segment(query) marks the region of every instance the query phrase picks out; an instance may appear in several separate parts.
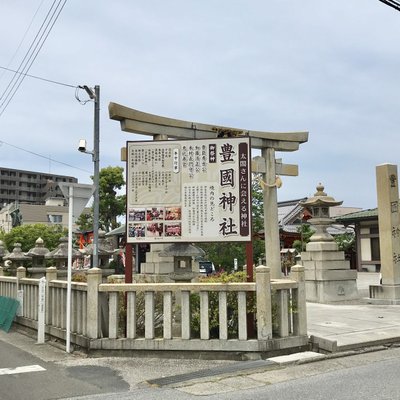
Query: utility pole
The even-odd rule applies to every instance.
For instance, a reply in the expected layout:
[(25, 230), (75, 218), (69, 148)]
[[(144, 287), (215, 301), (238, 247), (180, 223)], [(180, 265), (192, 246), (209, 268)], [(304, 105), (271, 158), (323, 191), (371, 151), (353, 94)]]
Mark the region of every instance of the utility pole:
[(94, 172), (94, 176), (93, 181), (95, 190), (94, 191), (93, 214), (93, 267), (99, 267), (98, 256), (98, 243), (99, 221), (99, 161), (100, 124), (100, 86), (96, 84), (95, 88), (94, 105), (94, 145), (93, 154)]
[(81, 138), (78, 150), (84, 153), (92, 155), (92, 159), (94, 166), (93, 184), (94, 188), (93, 215), (93, 240), (92, 267), (99, 267), (98, 256), (98, 242), (99, 220), (99, 153), (100, 131), (100, 85), (95, 85), (94, 90), (86, 85), (78, 87), (84, 89), (94, 103), (94, 136), (93, 151), (87, 151), (86, 146), (86, 140), (82, 139)]

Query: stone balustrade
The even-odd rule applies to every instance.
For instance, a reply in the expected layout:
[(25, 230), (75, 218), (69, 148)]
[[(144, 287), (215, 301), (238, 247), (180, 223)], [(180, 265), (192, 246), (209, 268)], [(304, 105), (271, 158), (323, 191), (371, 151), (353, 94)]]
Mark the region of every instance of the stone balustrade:
[[(71, 341), (90, 350), (147, 350), (235, 352), (265, 352), (306, 346), (308, 342), (306, 316), (304, 266), (294, 266), (290, 276), (284, 279), (270, 280), (270, 268), (260, 265), (256, 270), (256, 282), (232, 283), (169, 283), (147, 284), (102, 283), (102, 270), (95, 268), (88, 271), (86, 283), (72, 282), (71, 305)], [(17, 290), (23, 293), (23, 306), (16, 322), (37, 330), (38, 288), (39, 280), (26, 278), (25, 268), (20, 267), (16, 277), (5, 277), (0, 269), (0, 296), (16, 297)], [(57, 270), (53, 267), (46, 270), (46, 335), (66, 340), (66, 303), (67, 281), (57, 280)], [(198, 325), (195, 334), (193, 324), (194, 306), (197, 306)], [(217, 318), (218, 329), (212, 333), (210, 322), (212, 318)]]

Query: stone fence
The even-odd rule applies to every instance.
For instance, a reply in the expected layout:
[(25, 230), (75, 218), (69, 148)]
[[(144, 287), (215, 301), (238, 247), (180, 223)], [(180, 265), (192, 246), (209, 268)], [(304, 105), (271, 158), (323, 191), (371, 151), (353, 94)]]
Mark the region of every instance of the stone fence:
[[(270, 280), (270, 268), (260, 265), (256, 270), (256, 283), (147, 283), (125, 284), (102, 283), (102, 271), (96, 268), (90, 269), (87, 274), (87, 283), (72, 282), (71, 301), (71, 321), (70, 338), (72, 343), (88, 350), (151, 351), (178, 351), (199, 352), (262, 352), (297, 351), (308, 346), (304, 270), (302, 266), (292, 266), (289, 278)], [(21, 305), (15, 323), (38, 330), (38, 295), (39, 279), (26, 278), (26, 269), (20, 266), (15, 277), (6, 277), (0, 268), (0, 296), (19, 298)], [(67, 281), (57, 280), (57, 268), (51, 267), (46, 270), (46, 303), (45, 332), (48, 337), (66, 340)]]

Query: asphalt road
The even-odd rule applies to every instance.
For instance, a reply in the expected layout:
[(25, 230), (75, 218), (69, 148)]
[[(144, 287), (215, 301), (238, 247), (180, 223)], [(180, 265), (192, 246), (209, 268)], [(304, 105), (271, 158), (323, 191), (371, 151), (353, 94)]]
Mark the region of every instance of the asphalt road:
[(0, 400), (41, 400), (52, 399), (89, 394), (123, 391), (129, 390), (129, 384), (122, 380), (115, 370), (105, 366), (84, 366), (76, 365), (68, 367), (52, 362), (46, 362), (39, 358), (4, 341), (0, 341)]
[[(257, 372), (250, 375), (253, 383), (249, 383), (243, 376), (227, 377), (211, 382), (193, 382), (187, 386), (172, 388), (156, 388), (145, 386), (139, 387), (128, 393), (109, 394), (92, 397), (82, 397), (78, 400), (112, 400), (116, 399), (125, 400), (150, 400), (169, 399), (173, 400), (202, 398), (224, 400), (296, 400), (300, 399), (321, 400), (372, 400), (395, 400), (400, 399), (400, 349), (393, 349), (331, 360), (319, 361), (314, 363), (287, 367), (278, 371)], [(226, 391), (224, 383), (228, 379), (236, 381), (237, 390)], [(200, 385), (203, 389), (199, 390)]]
[(187, 360), (144, 358), (112, 357), (104, 358), (89, 358), (79, 353), (66, 354), (63, 345), (59, 348), (47, 344), (43, 345), (35, 345), (35, 339), (15, 332), (5, 333), (0, 330), (0, 400), (45, 400), (67, 398), (78, 396), (106, 393), (122, 393), (137, 389), (147, 379), (154, 379), (170, 375), (180, 374), (233, 363), (229, 361)]
[(199, 371), (205, 369), (231, 366), (236, 362), (220, 361), (159, 359), (151, 358), (88, 358), (81, 354), (66, 354), (64, 350), (47, 345), (35, 345), (34, 340), (15, 333), (8, 335), (0, 332), (0, 400), (47, 400), (54, 399), (107, 400), (118, 399), (153, 400), (206, 399), (275, 400), (321, 399), (360, 400), (393, 400), (400, 399), (400, 346), (344, 357), (340, 357), (309, 363), (276, 368), (261, 368), (222, 375), (218, 374), (192, 380), (178, 381), (171, 385), (156, 387), (149, 384), (149, 380)]

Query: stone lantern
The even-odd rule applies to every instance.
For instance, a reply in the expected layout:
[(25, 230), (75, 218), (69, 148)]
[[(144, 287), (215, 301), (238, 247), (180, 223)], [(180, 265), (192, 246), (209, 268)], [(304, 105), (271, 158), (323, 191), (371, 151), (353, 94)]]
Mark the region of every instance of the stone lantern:
[(174, 261), (174, 272), (169, 274), (170, 279), (174, 281), (185, 282), (190, 282), (197, 274), (193, 271), (192, 266), (192, 258), (195, 257), (202, 256), (206, 253), (200, 248), (188, 243), (175, 243), (168, 246), (162, 251), (159, 254), (160, 257), (173, 257)]
[[(107, 268), (109, 264), (109, 259), (114, 253), (114, 249), (111, 249), (110, 245), (107, 240), (105, 236), (105, 231), (99, 231), (98, 236), (98, 255), (99, 263), (98, 268)], [(92, 259), (93, 253), (93, 243), (88, 244), (81, 252), (86, 255), (90, 255)], [(92, 260), (91, 266), (93, 264)]]
[[(68, 237), (61, 237), (59, 241), (59, 245), (54, 250), (50, 252), (45, 255), (45, 259), (50, 259), (55, 261), (57, 269), (66, 269), (68, 261)], [(78, 250), (72, 249), (72, 259), (81, 258), (82, 254)]]
[[(168, 246), (162, 251), (159, 254), (160, 257), (173, 257), (174, 263), (174, 271), (168, 275), (171, 280), (178, 283), (189, 282), (199, 274), (192, 270), (192, 261), (193, 257), (203, 256), (206, 253), (200, 248), (188, 243), (175, 243)], [(181, 303), (181, 292), (175, 292), (175, 300), (174, 309), (175, 307), (174, 317), (172, 325), (172, 330), (173, 336), (180, 336), (182, 331), (181, 320), (181, 315), (179, 311), (179, 306)]]
[(28, 256), (32, 258), (32, 268), (44, 268), (45, 266), (45, 255), (49, 253), (49, 251), (45, 246), (44, 248), (44, 243), (43, 239), (39, 237), (36, 241), (35, 243), (35, 247), (29, 250), (26, 254)]
[(325, 193), (323, 185), (319, 184), (317, 187), (317, 191), (314, 196), (300, 203), (300, 204), (311, 212), (312, 216), (309, 220), (310, 224), (314, 226), (316, 232), (311, 236), (310, 241), (306, 246), (306, 251), (301, 253), (301, 262), (305, 268), (306, 297), (307, 301), (312, 301), (322, 303), (353, 300), (358, 298), (357, 283), (357, 271), (350, 269), (349, 261), (345, 260), (345, 255), (343, 251), (339, 251), (338, 245), (333, 238), (327, 231), (328, 226), (332, 224), (333, 220), (329, 217), (329, 208), (335, 206), (342, 204), (342, 201), (337, 201)]
[(314, 196), (304, 201), (300, 202), (300, 205), (307, 209), (311, 212), (312, 217), (308, 222), (315, 227), (316, 231), (310, 238), (310, 242), (331, 242), (335, 239), (327, 232), (327, 228), (331, 225), (333, 221), (330, 217), (329, 207), (341, 205), (344, 201), (337, 201), (332, 197), (327, 195), (324, 191), (324, 187), (320, 182), (319, 185), (316, 187), (317, 191)]
[(3, 260), (6, 261), (10, 261), (9, 265), (4, 264), (6, 265), (5, 269), (6, 270), (16, 270), (19, 266), (23, 266), (24, 263), (31, 260), (31, 257), (28, 256), (23, 253), (21, 248), (21, 244), (20, 243), (16, 243), (15, 242), (13, 251), (5, 256), (3, 256)]

